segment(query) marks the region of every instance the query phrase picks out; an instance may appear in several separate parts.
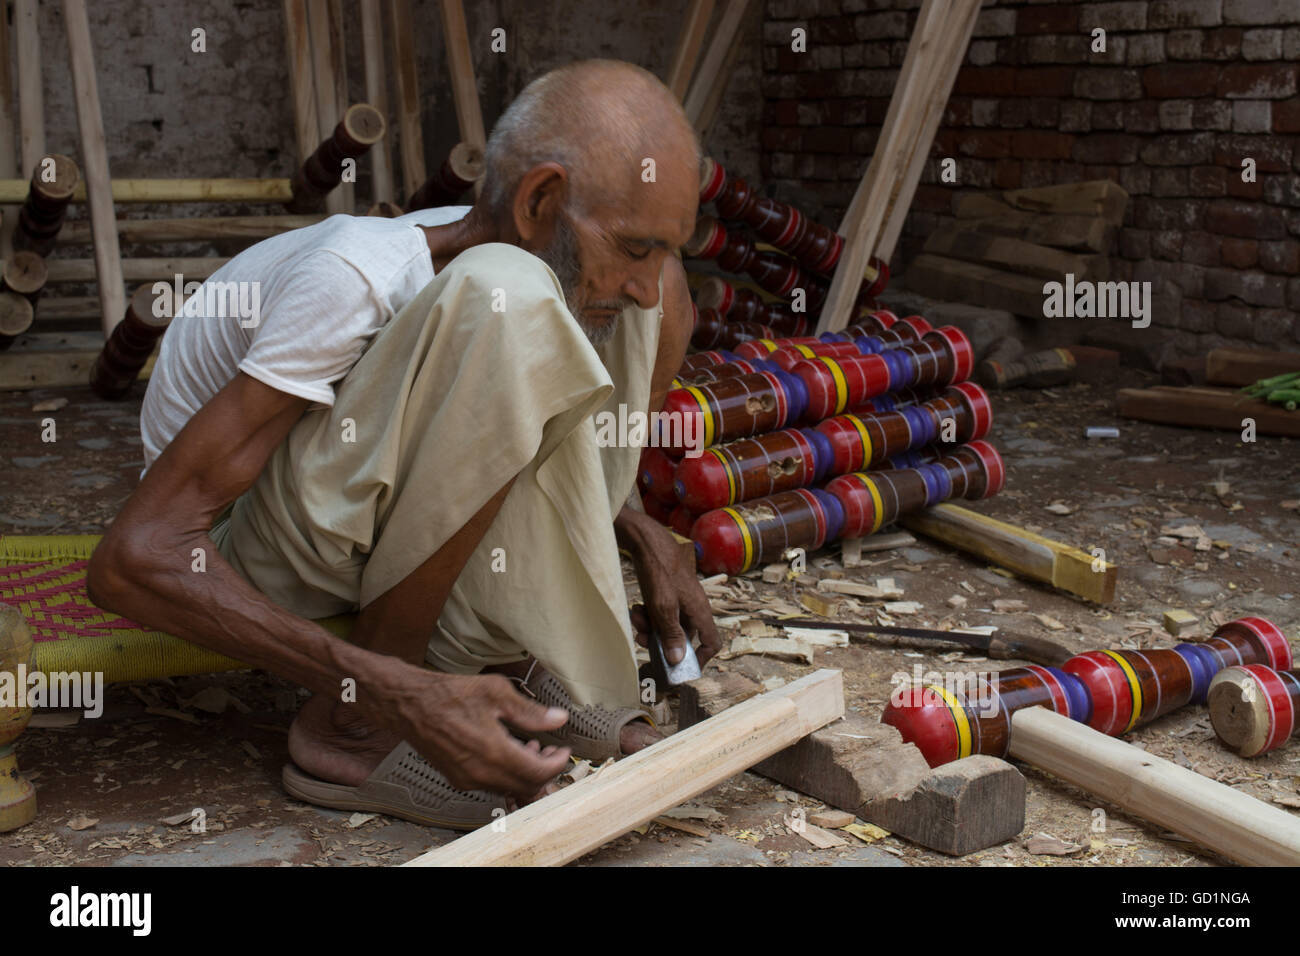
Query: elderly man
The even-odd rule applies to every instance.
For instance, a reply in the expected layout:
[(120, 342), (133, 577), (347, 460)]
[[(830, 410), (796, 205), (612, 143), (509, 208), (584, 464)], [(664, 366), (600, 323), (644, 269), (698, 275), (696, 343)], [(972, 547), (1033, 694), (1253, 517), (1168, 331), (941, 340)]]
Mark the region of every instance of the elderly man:
[[(533, 81), (501, 117), (487, 146), (483, 194), (474, 207), (427, 211), (393, 220), (339, 217), (253, 245), (212, 276), (211, 282), (258, 282), (261, 310), (255, 321), (202, 316), (203, 295), (172, 321), (141, 412), (147, 471), (93, 556), (87, 582), (100, 605), (295, 681), (314, 691), (292, 725), (284, 783), (295, 797), (338, 808), (378, 810), (426, 823), (469, 828), (489, 821), (505, 795), (528, 800), (565, 767), (571, 752), (597, 757), (636, 750), (660, 736), (640, 716), (631, 624), (618, 556), (620, 544), (631, 554), (647, 607), (633, 610), (639, 640), (655, 629), (675, 664), (693, 633), (707, 659), (718, 642), (707, 601), (667, 531), (624, 504), (633, 487), (638, 449), (599, 447), (592, 415), (603, 410), (658, 410), (691, 332), (689, 299), (677, 249), (690, 235), (697, 209), (699, 144), (675, 100), (653, 75), (623, 62), (585, 61)], [(346, 642), (310, 620), (360, 610)]]

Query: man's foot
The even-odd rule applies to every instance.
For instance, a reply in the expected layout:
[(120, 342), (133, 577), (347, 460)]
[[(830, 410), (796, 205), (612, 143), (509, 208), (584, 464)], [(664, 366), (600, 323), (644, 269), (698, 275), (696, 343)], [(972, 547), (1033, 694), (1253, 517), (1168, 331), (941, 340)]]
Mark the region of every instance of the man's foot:
[(291, 759), (304, 772), (323, 781), (355, 787), (361, 785), (400, 741), (393, 732), (375, 728), (365, 721), (355, 706), (315, 694), (302, 707), (290, 728), (288, 742)]
[[(625, 756), (633, 754), (664, 738), (664, 735), (646, 720), (637, 719), (630, 722), (622, 727), (619, 732), (620, 755)], [(485, 672), (499, 673), (521, 682), (539, 677), (545, 672), (542, 666), (530, 658), (522, 661), (485, 667)]]

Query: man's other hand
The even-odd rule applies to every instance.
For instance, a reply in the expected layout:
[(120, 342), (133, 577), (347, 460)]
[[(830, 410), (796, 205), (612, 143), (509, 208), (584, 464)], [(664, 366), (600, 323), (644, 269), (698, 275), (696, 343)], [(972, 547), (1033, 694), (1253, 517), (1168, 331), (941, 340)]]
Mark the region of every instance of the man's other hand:
[(695, 573), (693, 565), (682, 546), (667, 528), (645, 515), (625, 509), (620, 516), (620, 536), (632, 559), (645, 604), (632, 607), (631, 618), (639, 643), (646, 645), (650, 631), (659, 633), (668, 663), (676, 664), (684, 657), (687, 640), (696, 635), (699, 641), (697, 653), (701, 666), (720, 651), (720, 640), (714, 621), (711, 607)]

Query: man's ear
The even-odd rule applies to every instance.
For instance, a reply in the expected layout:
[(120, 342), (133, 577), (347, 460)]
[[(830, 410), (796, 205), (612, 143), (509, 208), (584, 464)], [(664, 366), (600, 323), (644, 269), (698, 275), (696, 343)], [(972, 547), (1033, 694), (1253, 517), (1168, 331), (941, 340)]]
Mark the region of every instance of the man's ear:
[(567, 170), (556, 162), (547, 162), (535, 166), (524, 175), (516, 191), (512, 210), (516, 230), (521, 240), (521, 245), (526, 247), (543, 245), (549, 237), (556, 221), (568, 196), (569, 180)]

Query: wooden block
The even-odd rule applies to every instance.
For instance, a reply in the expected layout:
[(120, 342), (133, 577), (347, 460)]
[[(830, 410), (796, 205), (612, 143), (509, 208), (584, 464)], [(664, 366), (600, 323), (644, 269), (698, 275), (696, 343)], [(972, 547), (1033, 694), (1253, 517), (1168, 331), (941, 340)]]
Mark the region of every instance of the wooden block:
[(1018, 210), (993, 197), (982, 194), (971, 194), (957, 198), (954, 211), (961, 227), (992, 235), (1005, 236), (1043, 245), (1080, 252), (1106, 253), (1111, 249), (1116, 229), (1100, 217), (1080, 215), (1051, 215)]
[(1121, 389), (1117, 396), (1117, 412), (1124, 417), (1163, 424), (1242, 431), (1246, 418), (1253, 419), (1258, 434), (1300, 437), (1300, 413), (1285, 411), (1282, 407), (1255, 400), (1233, 390), (1191, 387), (1180, 388), (1158, 386), (1148, 389)]
[(931, 234), (924, 248), (926, 253), (977, 263), (994, 268), (1041, 278), (1061, 281), (1067, 273), (1073, 274), (1076, 280), (1104, 280), (1108, 274), (1108, 260), (1103, 256), (1084, 256), (1061, 251), (1047, 246), (1003, 236), (992, 236), (971, 230), (958, 229), (951, 231), (937, 231)]
[(1012, 190), (1002, 193), (1003, 199), (1012, 207), (1028, 211), (1058, 214), (1077, 214), (1101, 217), (1113, 226), (1121, 226), (1129, 195), (1117, 183), (1107, 180), (1085, 182)]
[(853, 813), (834, 809), (815, 812), (808, 815), (808, 822), (816, 826), (834, 829), (853, 823), (856, 818)]
[(487, 826), (412, 860), (407, 865), (428, 866), (563, 865), (733, 776), (844, 714), (842, 674), (836, 670), (822, 670), (768, 693), (759, 695), (689, 728), (502, 818), (500, 827)]
[[(916, 747), (903, 741), (896, 728), (850, 712), (842, 720), (820, 729), (753, 767), (753, 771), (838, 809), (878, 825), (930, 849), (953, 854), (967, 853), (1013, 839), (1024, 826), (1024, 780), (1018, 771), (999, 759), (979, 755), (932, 771)], [(758, 692), (758, 682), (735, 673), (708, 676), (682, 686), (680, 692), (679, 727), (718, 713), (728, 705), (729, 699), (744, 700)]]
[(1042, 319), (1045, 299), (1042, 280), (1000, 270), (969, 262), (922, 253), (909, 265), (903, 279), (908, 289), (936, 299), (973, 303), (995, 309), (1003, 309), (1019, 316)]
[(1019, 834), (1024, 829), (1026, 784), (1024, 777), (1015, 767), (996, 757), (975, 755), (935, 768), (912, 790), (904, 794), (882, 798), (864, 807), (859, 814), (864, 819), (919, 844), (958, 856), (1003, 843)]
[(1210, 351), (1205, 360), (1205, 380), (1213, 385), (1242, 386), (1252, 385), (1257, 381), (1286, 373), (1300, 371), (1300, 353), (1269, 350), (1258, 350), (1219, 348)]
[(1163, 617), (1163, 625), (1165, 630), (1175, 637), (1181, 637), (1187, 634), (1195, 632), (1199, 626), (1199, 622), (1196, 616), (1184, 610), (1177, 609), (1164, 612)]
[(902, 521), (910, 529), (982, 557), (1025, 577), (1055, 586), (1085, 599), (1104, 604), (1113, 599), (1117, 572), (1116, 565), (1106, 561), (1099, 570), (1093, 571), (1094, 558), (1083, 551), (956, 505), (945, 503), (907, 516)]

